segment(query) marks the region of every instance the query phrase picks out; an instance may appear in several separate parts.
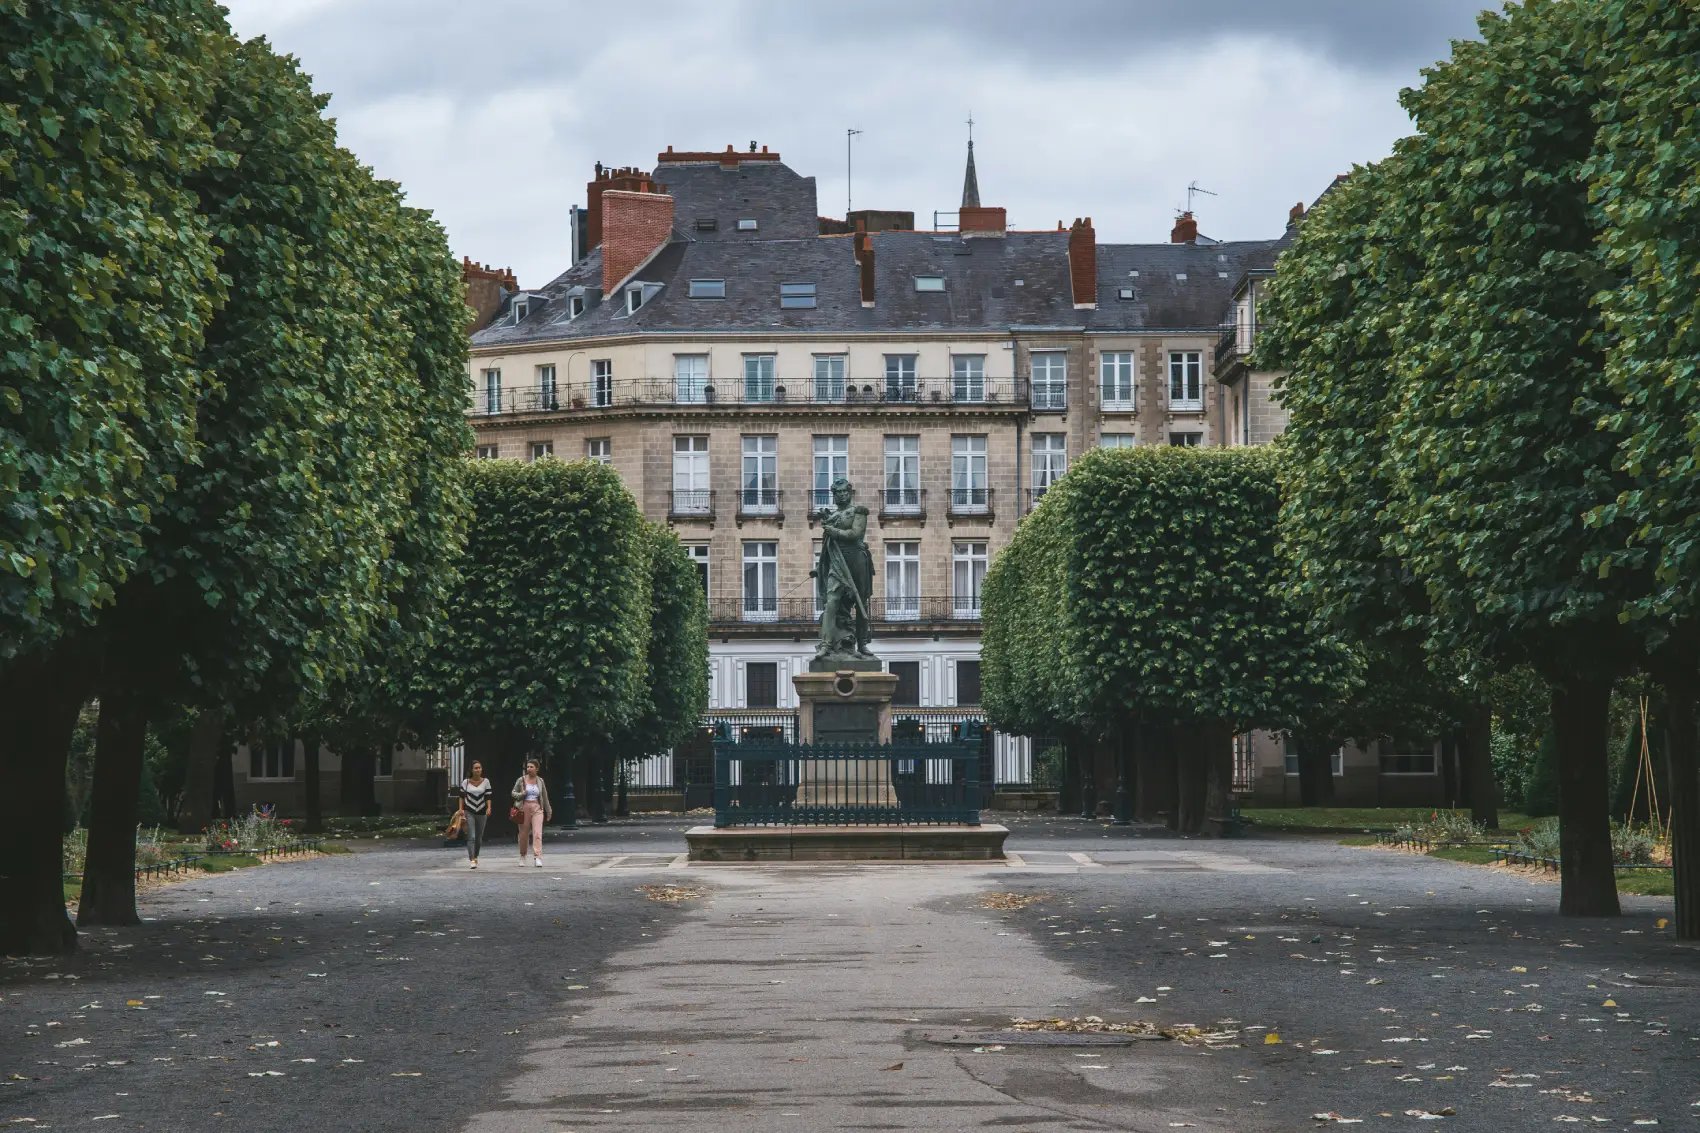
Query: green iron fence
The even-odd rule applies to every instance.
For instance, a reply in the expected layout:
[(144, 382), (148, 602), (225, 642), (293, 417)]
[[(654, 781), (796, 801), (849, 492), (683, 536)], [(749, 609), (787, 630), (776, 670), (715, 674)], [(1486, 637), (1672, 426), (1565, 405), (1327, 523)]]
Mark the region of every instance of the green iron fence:
[(979, 825), (983, 782), (981, 724), (960, 724), (949, 741), (903, 740), (888, 744), (803, 744), (732, 740), (727, 729), (720, 729), (714, 742), (715, 774), (714, 799), (715, 827), (774, 825)]

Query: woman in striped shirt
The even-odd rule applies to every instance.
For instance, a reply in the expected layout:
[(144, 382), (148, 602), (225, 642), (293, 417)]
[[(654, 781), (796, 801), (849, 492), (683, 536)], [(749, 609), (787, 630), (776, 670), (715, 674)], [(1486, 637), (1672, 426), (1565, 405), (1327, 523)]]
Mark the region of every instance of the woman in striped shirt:
[(493, 784), (483, 776), (481, 762), (473, 761), (469, 777), (460, 784), (460, 809), (465, 819), (470, 868), (476, 869), (489, 813)]

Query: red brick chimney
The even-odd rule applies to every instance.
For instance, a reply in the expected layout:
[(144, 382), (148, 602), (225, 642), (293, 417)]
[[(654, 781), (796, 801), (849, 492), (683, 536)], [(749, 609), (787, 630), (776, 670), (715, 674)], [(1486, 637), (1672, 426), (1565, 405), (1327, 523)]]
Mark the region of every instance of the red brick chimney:
[(674, 201), (671, 196), (648, 191), (629, 191), (606, 189), (601, 195), (604, 294), (609, 296), (666, 243), (671, 235), (674, 215)]
[(1077, 219), (1069, 230), (1068, 254), (1073, 301), (1076, 308), (1092, 308), (1096, 306), (1096, 252), (1095, 233), (1091, 218)]
[(1176, 220), (1171, 233), (1171, 243), (1196, 243), (1198, 235), (1198, 225), (1191, 211), (1184, 211)]
[(854, 235), (854, 255), (859, 268), (860, 294), (861, 303), (865, 307), (873, 307), (875, 303), (875, 256), (871, 237), (864, 229)]
[(1293, 206), (1289, 213), (1288, 227), (1293, 227), (1299, 224), (1303, 219), (1306, 213), (1306, 209), (1304, 203), (1300, 201)]
[(959, 212), (959, 232), (963, 234), (981, 233), (1003, 235), (1007, 229), (1006, 209), (1002, 207), (983, 207), (963, 206)]
[(650, 174), (634, 167), (612, 168), (597, 162), (595, 179), (587, 184), (586, 227), (586, 245), (591, 248), (601, 245), (603, 237), (603, 223), (602, 194), (609, 190), (658, 193), (665, 192), (665, 186), (658, 184)]
[(516, 278), (510, 267), (498, 270), (463, 257), (463, 280), (466, 304), (474, 312), (467, 332), (475, 331), (488, 324), (500, 307), (504, 290), (511, 295), (519, 290)]

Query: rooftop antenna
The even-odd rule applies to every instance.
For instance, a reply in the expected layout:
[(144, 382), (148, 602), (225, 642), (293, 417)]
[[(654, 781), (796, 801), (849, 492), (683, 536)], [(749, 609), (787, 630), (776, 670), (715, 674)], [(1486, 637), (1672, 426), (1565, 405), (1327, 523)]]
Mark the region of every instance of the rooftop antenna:
[(1193, 199), (1195, 195), (1200, 194), (1215, 196), (1219, 195), (1212, 191), (1199, 187), (1196, 180), (1189, 183), (1187, 187), (1187, 195), (1186, 212), (1190, 214), (1193, 210)]
[(847, 136), (846, 142), (847, 152), (847, 187), (846, 220), (848, 221), (849, 215), (852, 210), (852, 187), (851, 183), (852, 167), (852, 154), (851, 150), (853, 137), (864, 131), (858, 129), (850, 128), (846, 130)]

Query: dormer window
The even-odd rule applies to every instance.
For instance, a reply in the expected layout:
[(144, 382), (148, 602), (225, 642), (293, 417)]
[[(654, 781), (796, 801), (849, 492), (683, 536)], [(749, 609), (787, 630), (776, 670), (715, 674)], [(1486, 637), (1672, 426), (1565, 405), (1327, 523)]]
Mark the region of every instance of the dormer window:
[(693, 299), (725, 299), (725, 281), (720, 279), (691, 279), (689, 283), (689, 297)]
[(525, 298), (515, 299), (513, 306), (513, 321), (516, 326), (526, 318), (529, 312), (529, 303)]
[(640, 286), (628, 288), (626, 294), (628, 314), (634, 313), (644, 304), (644, 289)]
[(780, 288), (780, 306), (784, 309), (812, 309), (816, 307), (816, 285), (812, 283), (781, 283)]
[(758, 230), (758, 223), (756, 219), (752, 218), (742, 218), (737, 221), (737, 230), (743, 232), (752, 232)]
[(920, 292), (942, 292), (946, 289), (944, 277), (935, 275), (923, 275), (915, 277), (915, 291)]
[(577, 318), (583, 313), (585, 305), (585, 300), (583, 295), (574, 294), (569, 298), (568, 303), (569, 318)]

